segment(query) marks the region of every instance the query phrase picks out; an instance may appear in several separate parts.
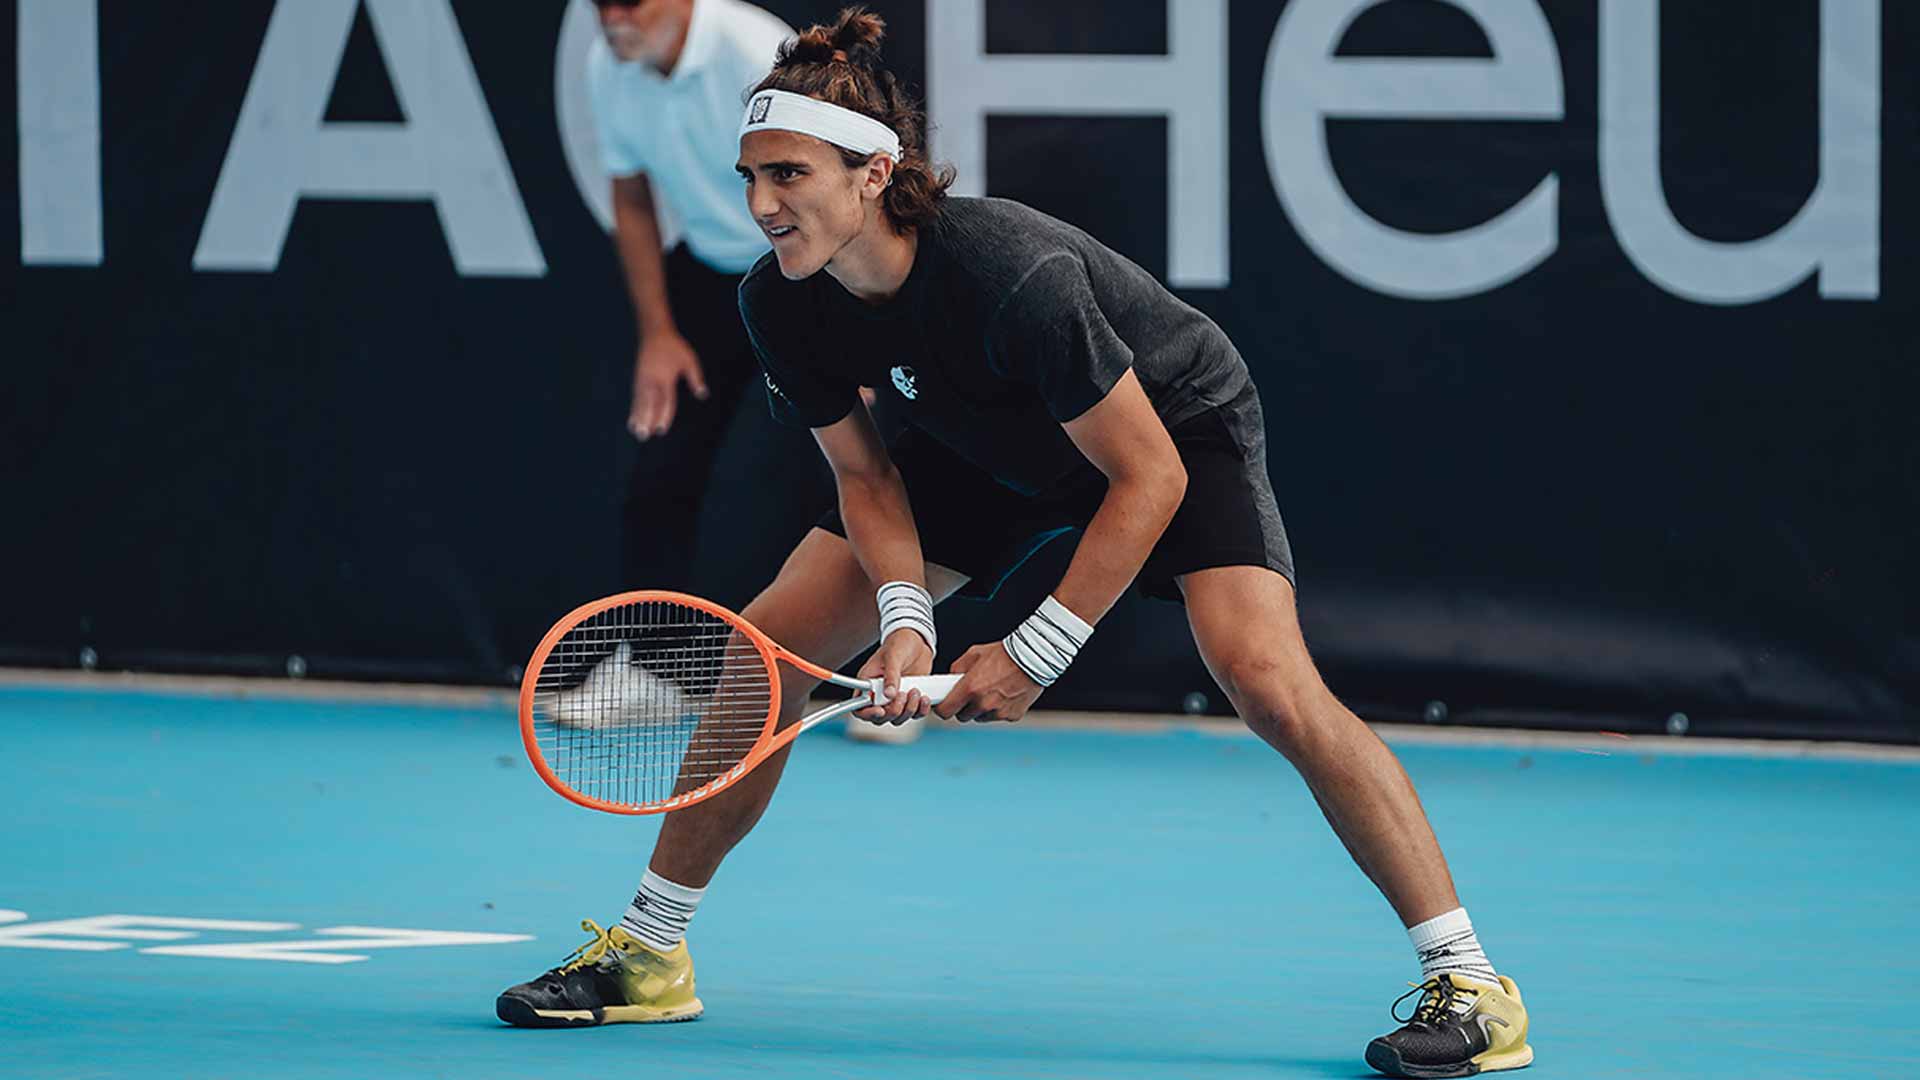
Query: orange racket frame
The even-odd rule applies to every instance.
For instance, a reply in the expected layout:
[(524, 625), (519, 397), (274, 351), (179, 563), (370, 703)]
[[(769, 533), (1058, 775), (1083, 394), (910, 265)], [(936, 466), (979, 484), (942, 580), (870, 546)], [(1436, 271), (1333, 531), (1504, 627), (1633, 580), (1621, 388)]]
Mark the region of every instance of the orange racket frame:
[[(882, 679), (864, 680), (845, 676), (800, 656), (778, 643), (739, 614), (703, 598), (667, 590), (641, 590), (612, 595), (583, 604), (567, 614), (548, 631), (534, 651), (522, 679), (519, 698), (520, 730), (525, 750), (541, 779), (561, 796), (590, 809), (625, 815), (645, 815), (682, 809), (719, 794), (807, 730), (885, 700)], [(552, 651), (574, 628), (615, 607), (651, 602), (674, 603), (701, 611), (729, 624), (752, 644), (766, 665), (770, 684), (770, 702), (756, 742), (738, 764), (697, 787), (663, 800), (637, 804), (613, 802), (576, 791), (557, 775), (541, 750), (536, 734), (535, 699), (537, 680)], [(815, 678), (855, 691), (854, 697), (817, 710), (783, 729), (778, 728), (783, 689), (777, 666), (781, 661)], [(918, 690), (933, 704), (939, 703), (962, 679), (961, 674), (901, 677), (898, 689), (903, 693)]]

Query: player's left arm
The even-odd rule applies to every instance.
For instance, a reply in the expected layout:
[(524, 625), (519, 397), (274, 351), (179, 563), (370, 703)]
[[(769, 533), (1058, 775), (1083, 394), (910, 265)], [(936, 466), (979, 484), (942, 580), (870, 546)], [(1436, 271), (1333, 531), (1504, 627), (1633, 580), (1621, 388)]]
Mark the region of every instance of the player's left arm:
[[(1134, 372), (1129, 368), (1102, 400), (1062, 426), (1072, 441), (1109, 480), (1108, 492), (1089, 525), (1053, 598), (1089, 625), (1099, 622), (1135, 578), (1183, 500), (1188, 477), (1175, 446)], [(1019, 720), (1044, 689), (1016, 664), (1000, 641), (972, 647), (951, 668), (968, 676), (935, 711), (968, 720)]]

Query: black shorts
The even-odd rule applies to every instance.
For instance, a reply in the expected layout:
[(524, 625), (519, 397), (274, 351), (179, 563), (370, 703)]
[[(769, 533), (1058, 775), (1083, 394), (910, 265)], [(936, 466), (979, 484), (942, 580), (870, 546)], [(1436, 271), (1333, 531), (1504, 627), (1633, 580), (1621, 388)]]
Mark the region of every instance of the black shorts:
[[(1172, 425), (1169, 430), (1189, 477), (1184, 500), (1142, 568), (1134, 586), (1148, 597), (1180, 601), (1176, 577), (1201, 569), (1240, 565), (1265, 566), (1294, 581), (1292, 556), (1267, 471), (1264, 423), (1257, 394), (1251, 384), (1234, 400)], [(891, 450), (911, 501), (925, 559), (970, 576), (958, 595), (990, 599), (1012, 572), (1050, 540), (1085, 528), (1099, 507), (1107, 489), (1106, 478), (1089, 465), (1049, 491), (1032, 496), (1019, 494), (917, 430), (907, 429)], [(844, 538), (846, 530), (836, 509), (821, 518), (819, 526)]]

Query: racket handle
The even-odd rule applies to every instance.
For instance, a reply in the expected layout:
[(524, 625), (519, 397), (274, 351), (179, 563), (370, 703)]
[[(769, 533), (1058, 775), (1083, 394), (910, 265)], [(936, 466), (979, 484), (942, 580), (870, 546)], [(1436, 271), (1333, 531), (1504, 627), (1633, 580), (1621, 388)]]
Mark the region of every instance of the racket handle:
[[(965, 676), (959, 674), (946, 675), (905, 676), (900, 679), (899, 688), (903, 692), (918, 690), (927, 698), (930, 704), (939, 704)], [(871, 693), (876, 703), (885, 704), (884, 679), (876, 678), (871, 681)]]

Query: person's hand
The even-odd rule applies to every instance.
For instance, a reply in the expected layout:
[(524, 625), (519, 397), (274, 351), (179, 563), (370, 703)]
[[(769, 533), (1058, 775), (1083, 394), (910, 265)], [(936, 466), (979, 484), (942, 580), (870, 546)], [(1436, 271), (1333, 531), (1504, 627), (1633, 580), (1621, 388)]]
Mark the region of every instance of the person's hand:
[(904, 676), (917, 676), (930, 674), (935, 654), (919, 633), (909, 628), (903, 627), (894, 630), (857, 673), (859, 678), (869, 680), (879, 677), (885, 680), (886, 704), (860, 710), (855, 715), (863, 719), (899, 725), (912, 717), (926, 716), (929, 705), (925, 696), (919, 689), (900, 694), (899, 681)]
[(636, 359), (631, 409), (627, 422), (628, 430), (640, 441), (666, 434), (675, 418), (679, 384), (683, 379), (696, 399), (706, 400), (708, 389), (698, 357), (691, 345), (677, 333), (656, 333), (645, 336)]
[(934, 710), (943, 717), (956, 718), (963, 722), (1020, 721), (1044, 689), (1032, 680), (1010, 657), (1001, 643), (997, 641), (974, 646), (952, 665), (952, 672), (964, 673), (964, 677)]

